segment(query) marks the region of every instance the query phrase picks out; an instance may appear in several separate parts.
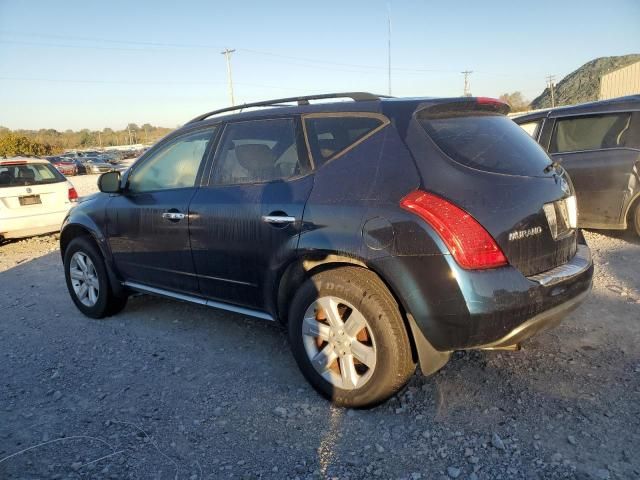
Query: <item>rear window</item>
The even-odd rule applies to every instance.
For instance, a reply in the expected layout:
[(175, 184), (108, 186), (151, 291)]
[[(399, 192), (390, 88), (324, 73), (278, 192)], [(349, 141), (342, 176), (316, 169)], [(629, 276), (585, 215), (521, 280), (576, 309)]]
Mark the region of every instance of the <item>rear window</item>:
[(528, 176), (542, 176), (544, 170), (550, 163), (549, 157), (536, 141), (508, 117), (490, 112), (478, 111), (443, 113), (436, 115), (417, 114), (418, 121), (442, 151), (454, 161), (472, 168), (495, 173)]
[(598, 115), (560, 119), (556, 120), (556, 123), (550, 146), (550, 153), (556, 153), (626, 147), (631, 130), (631, 113), (626, 113), (618, 114)]
[(340, 116), (329, 116), (309, 117), (304, 120), (311, 151), (314, 159), (323, 161), (331, 159), (362, 140), (384, 124), (383, 120), (377, 116), (341, 114)]
[(29, 186), (60, 182), (65, 181), (65, 177), (61, 174), (50, 164), (0, 164), (0, 188), (20, 186)]

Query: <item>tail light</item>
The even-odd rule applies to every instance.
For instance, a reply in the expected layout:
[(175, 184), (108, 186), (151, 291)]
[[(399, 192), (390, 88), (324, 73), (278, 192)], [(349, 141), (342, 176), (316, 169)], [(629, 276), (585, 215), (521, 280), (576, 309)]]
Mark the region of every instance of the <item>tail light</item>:
[(470, 214), (453, 204), (436, 195), (420, 190), (416, 190), (405, 196), (400, 203), (401, 207), (416, 214), (436, 230), (458, 264), (465, 269), (485, 269), (503, 266), (508, 263), (504, 254), (491, 236)]
[(74, 187), (70, 187), (68, 190), (68, 200), (71, 202), (77, 202), (78, 200), (78, 194)]

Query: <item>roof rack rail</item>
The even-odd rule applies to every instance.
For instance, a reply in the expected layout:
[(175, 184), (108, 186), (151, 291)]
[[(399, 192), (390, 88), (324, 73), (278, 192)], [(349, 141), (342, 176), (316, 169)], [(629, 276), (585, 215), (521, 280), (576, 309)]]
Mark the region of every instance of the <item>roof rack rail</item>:
[(189, 124), (200, 121), (212, 116), (219, 114), (243, 109), (253, 107), (263, 107), (286, 106), (279, 104), (292, 102), (296, 102), (300, 105), (309, 105), (309, 100), (316, 100), (340, 98), (350, 98), (354, 101), (369, 101), (378, 100), (382, 98), (390, 98), (389, 96), (372, 94), (367, 92), (342, 92), (336, 93), (322, 94), (303, 96), (283, 98), (257, 102), (247, 103), (212, 111), (198, 116), (186, 123)]

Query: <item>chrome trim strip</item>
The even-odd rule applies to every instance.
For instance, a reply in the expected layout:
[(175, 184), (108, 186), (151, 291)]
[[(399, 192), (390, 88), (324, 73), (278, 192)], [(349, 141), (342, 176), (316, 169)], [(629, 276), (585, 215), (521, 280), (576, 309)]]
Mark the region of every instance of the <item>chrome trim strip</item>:
[(266, 216), (262, 216), (262, 220), (267, 223), (280, 224), (284, 224), (293, 223), (297, 220), (295, 219), (297, 218), (290, 216), (264, 215)]
[(576, 255), (567, 263), (542, 273), (527, 277), (529, 280), (534, 281), (543, 286), (551, 286), (564, 281), (585, 271), (591, 266), (592, 262), (590, 249), (585, 245), (578, 245)]
[(122, 285), (144, 293), (148, 293), (188, 302), (212, 307), (270, 321), (276, 321), (273, 317), (267, 313), (247, 308), (216, 301), (203, 299), (199, 297), (173, 292), (158, 288), (149, 286), (135, 282), (125, 281)]

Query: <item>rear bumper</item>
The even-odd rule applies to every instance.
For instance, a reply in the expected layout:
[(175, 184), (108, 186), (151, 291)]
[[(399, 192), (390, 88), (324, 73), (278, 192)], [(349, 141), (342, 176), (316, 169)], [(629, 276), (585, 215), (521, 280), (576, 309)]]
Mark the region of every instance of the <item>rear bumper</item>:
[(577, 307), (591, 289), (594, 268), (587, 245), (580, 245), (579, 251), (569, 263), (545, 273), (528, 278), (524, 276), (515, 268), (509, 266), (485, 271), (472, 271), (461, 269), (450, 255), (391, 257), (382, 260), (375, 266), (397, 294), (406, 312), (414, 318), (417, 329), (436, 350), (442, 352), (465, 349), (493, 348), (515, 344), (545, 329), (553, 327), (565, 316)]
[(15, 238), (21, 238), (49, 233), (59, 231), (63, 221), (73, 204), (69, 204), (68, 208), (62, 210), (34, 215), (29, 215), (13, 218), (4, 218), (0, 217), (0, 238), (8, 239)]
[(525, 340), (539, 333), (550, 329), (558, 325), (564, 317), (574, 310), (585, 300), (589, 293), (587, 290), (559, 305), (541, 313), (526, 321), (514, 329), (506, 335), (492, 342), (475, 347), (481, 349), (489, 349), (505, 347), (516, 345)]

